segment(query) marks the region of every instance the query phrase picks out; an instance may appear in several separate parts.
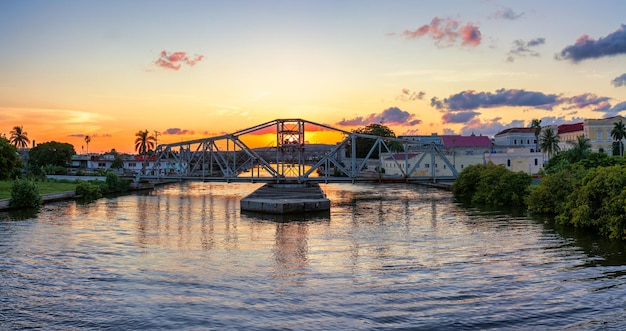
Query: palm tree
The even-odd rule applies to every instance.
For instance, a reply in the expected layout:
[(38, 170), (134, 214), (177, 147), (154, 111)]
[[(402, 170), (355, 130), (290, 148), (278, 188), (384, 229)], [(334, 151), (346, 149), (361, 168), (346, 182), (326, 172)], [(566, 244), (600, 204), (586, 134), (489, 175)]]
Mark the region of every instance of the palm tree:
[(552, 128), (553, 127), (547, 127), (544, 131), (541, 137), (541, 142), (540, 146), (541, 150), (547, 153), (549, 159), (555, 153), (560, 152), (559, 142), (559, 138)]
[(539, 137), (541, 133), (542, 128), (541, 127), (541, 120), (539, 119), (533, 119), (530, 127), (535, 130), (534, 131), (536, 147), (535, 152), (538, 152), (539, 150)]
[(614, 127), (611, 132), (611, 136), (617, 141), (619, 142), (620, 157), (621, 156), (623, 155), (623, 150), (622, 139), (626, 138), (626, 126), (621, 120), (618, 122), (614, 122)]
[(135, 144), (135, 150), (140, 154), (146, 154), (147, 152), (155, 147), (155, 143), (156, 139), (154, 136), (149, 136), (149, 132), (150, 131), (147, 130), (143, 131), (139, 131), (135, 134), (137, 138), (136, 137)]
[(88, 146), (91, 141), (91, 139), (89, 135), (86, 135), (85, 138), (84, 137), (87, 146), (86, 151), (87, 149), (87, 154), (89, 154), (88, 151)]
[(567, 144), (573, 147), (570, 150), (575, 162), (585, 159), (589, 154), (591, 150), (591, 146), (590, 139), (582, 135), (578, 135), (576, 141), (568, 141)]
[(16, 148), (26, 148), (29, 142), (30, 142), (27, 136), (27, 132), (23, 132), (23, 126), (15, 126), (11, 132), (9, 133), (11, 134), (10, 141)]

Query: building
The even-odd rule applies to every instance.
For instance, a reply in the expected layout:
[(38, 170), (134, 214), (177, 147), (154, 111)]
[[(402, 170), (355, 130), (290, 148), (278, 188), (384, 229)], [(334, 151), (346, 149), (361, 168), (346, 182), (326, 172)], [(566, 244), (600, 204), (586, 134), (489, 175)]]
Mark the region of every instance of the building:
[(509, 147), (529, 147), (533, 149), (533, 153), (537, 146), (538, 142), (535, 135), (535, 129), (528, 127), (518, 127), (514, 128), (509, 128), (502, 131), (498, 133), (494, 136), (494, 144), (498, 146)]
[(612, 150), (614, 140), (611, 133), (616, 123), (621, 121), (626, 124), (626, 119), (622, 116), (614, 116), (609, 118), (599, 119), (586, 119), (581, 122), (572, 124), (564, 124), (558, 126), (559, 146), (562, 150), (567, 150), (573, 146), (568, 142), (575, 142), (578, 136), (583, 136), (589, 139), (593, 153), (602, 150), (610, 155), (614, 152)]

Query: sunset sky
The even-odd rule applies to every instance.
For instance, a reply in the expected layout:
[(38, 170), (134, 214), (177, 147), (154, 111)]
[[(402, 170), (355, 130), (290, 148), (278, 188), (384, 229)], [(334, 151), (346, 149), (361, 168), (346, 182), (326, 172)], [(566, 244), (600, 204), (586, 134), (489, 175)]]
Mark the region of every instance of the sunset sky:
[[(134, 152), (135, 133), (140, 130), (157, 131), (160, 144), (220, 135), (280, 118), (301, 118), (349, 131), (373, 123), (384, 123), (398, 134), (474, 134), (492, 135), (510, 126), (528, 126), (533, 118), (541, 118), (544, 125), (576, 122), (584, 118), (601, 118), (626, 113), (626, 1), (501, 1), (495, 0), (423, 1), (324, 1), (236, 1), (124, 1), (3, 0), (0, 5), (0, 133), (8, 136), (13, 126), (22, 126), (30, 139), (40, 143), (54, 140), (73, 144), (78, 154), (85, 150), (84, 136), (90, 135), (89, 152)], [(322, 135), (310, 135), (311, 142), (323, 142)]]

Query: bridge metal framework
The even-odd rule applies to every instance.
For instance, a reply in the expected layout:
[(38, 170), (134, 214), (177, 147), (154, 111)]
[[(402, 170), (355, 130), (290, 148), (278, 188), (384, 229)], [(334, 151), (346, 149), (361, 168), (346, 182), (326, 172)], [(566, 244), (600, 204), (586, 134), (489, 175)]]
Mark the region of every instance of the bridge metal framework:
[[(409, 162), (410, 156), (417, 154), (409, 151), (409, 146), (416, 144), (408, 140), (350, 132), (302, 119), (276, 119), (245, 129), (219, 136), (159, 145), (155, 150), (155, 154), (145, 162), (140, 177), (145, 178), (169, 178), (192, 179), (207, 181), (256, 181), (279, 182), (284, 181), (305, 182), (309, 181), (324, 182), (391, 181), (431, 181), (452, 180), (459, 175), (455, 167), (435, 144), (420, 147), (417, 159)], [(322, 130), (340, 133), (343, 139), (328, 150), (315, 154), (308, 150), (306, 141), (307, 129), (318, 131)], [(244, 141), (248, 136), (271, 133), (276, 139), (268, 148), (250, 148)], [(434, 166), (428, 174), (415, 175), (417, 169), (424, 161), (434, 165), (437, 157), (451, 170), (449, 175), (438, 175)], [(399, 170), (400, 174), (389, 175), (383, 172), (383, 159)], [(369, 147), (366, 157), (356, 158), (358, 147)], [(402, 146), (403, 151), (396, 151), (393, 146)]]

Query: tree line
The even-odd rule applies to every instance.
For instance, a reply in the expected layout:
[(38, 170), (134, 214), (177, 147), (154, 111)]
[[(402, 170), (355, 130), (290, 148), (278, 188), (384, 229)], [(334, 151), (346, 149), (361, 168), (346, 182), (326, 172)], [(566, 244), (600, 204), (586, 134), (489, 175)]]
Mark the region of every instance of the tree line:
[(489, 164), (485, 165), (474, 165), (466, 167), (452, 185), (452, 192), (457, 199), (473, 203), (506, 206), (525, 206), (532, 213), (553, 215), (557, 223), (594, 231), (613, 239), (626, 239), (626, 160), (623, 156), (622, 140), (626, 137), (623, 122), (616, 122), (612, 134), (619, 144), (613, 144), (618, 155), (608, 155), (605, 151), (592, 152), (589, 139), (580, 135), (575, 141), (569, 142), (570, 148), (562, 152), (557, 148), (545, 149), (544, 145), (549, 139), (542, 139), (540, 143), (544, 153), (551, 152), (555, 153), (544, 166), (539, 184), (531, 184), (531, 176), (522, 172), (515, 173), (500, 165)]

